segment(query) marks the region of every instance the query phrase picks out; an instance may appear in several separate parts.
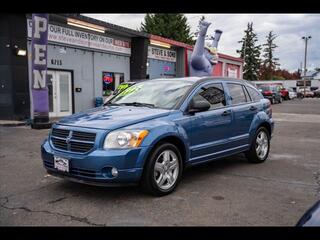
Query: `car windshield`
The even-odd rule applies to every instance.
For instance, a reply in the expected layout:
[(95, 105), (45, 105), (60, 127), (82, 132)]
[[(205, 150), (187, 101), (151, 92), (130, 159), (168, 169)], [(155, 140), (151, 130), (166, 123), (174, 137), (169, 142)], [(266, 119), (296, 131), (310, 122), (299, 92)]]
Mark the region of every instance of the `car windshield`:
[(116, 96), (108, 101), (105, 105), (111, 104), (120, 105), (144, 106), (158, 108), (168, 109), (172, 109), (185, 94), (192, 84), (192, 82), (180, 80), (148, 80), (150, 81), (141, 82), (127, 88)]

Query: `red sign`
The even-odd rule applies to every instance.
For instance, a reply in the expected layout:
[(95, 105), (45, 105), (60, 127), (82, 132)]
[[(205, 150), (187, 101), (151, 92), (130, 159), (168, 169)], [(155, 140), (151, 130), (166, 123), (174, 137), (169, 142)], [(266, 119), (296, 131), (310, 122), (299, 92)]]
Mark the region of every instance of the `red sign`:
[(117, 46), (128, 48), (130, 48), (130, 43), (129, 42), (116, 39), (114, 39), (114, 45)]
[(164, 66), (164, 71), (170, 71), (170, 66)]

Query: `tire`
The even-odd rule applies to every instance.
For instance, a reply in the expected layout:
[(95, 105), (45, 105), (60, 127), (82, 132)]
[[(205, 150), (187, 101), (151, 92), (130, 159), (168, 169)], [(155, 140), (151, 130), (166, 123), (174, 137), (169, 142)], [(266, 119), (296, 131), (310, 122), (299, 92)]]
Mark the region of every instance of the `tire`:
[[(245, 152), (246, 157), (249, 162), (254, 163), (261, 163), (265, 161), (268, 157), (269, 152), (270, 148), (270, 134), (266, 128), (264, 127), (260, 127), (257, 131), (255, 135), (249, 151)], [(258, 143), (257, 144), (257, 140), (258, 136), (262, 136), (259, 134), (265, 134), (266, 139), (264, 141), (266, 140), (265, 145), (268, 148), (263, 150), (266, 152), (263, 155), (261, 151), (259, 155), (256, 148)]]
[[(155, 148), (150, 155), (145, 163), (143, 175), (141, 184), (145, 192), (155, 196), (163, 196), (169, 194), (174, 191), (178, 184), (181, 178), (183, 169), (182, 158), (180, 152), (176, 146), (170, 143), (162, 143)], [(176, 162), (178, 166), (178, 169), (170, 170), (170, 167), (173, 167), (173, 162)], [(164, 165), (165, 158), (169, 160), (169, 164), (165, 164)], [(159, 167), (161, 164), (161, 169), (159, 172)], [(156, 168), (156, 163), (158, 164), (158, 168)], [(166, 156), (171, 155), (168, 159)], [(156, 180), (160, 180), (158, 184)], [(171, 160), (172, 165), (170, 165)], [(176, 161), (173, 159), (176, 158)], [(171, 174), (169, 176), (171, 170)]]
[(275, 104), (275, 99), (273, 98), (270, 100), (271, 104)]

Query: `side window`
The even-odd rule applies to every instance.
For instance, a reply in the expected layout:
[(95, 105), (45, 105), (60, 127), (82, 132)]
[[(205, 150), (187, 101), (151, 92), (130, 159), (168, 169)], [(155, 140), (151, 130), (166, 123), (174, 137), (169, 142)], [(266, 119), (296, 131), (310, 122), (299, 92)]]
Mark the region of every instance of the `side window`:
[(250, 87), (245, 88), (247, 89), (250, 95), (252, 100), (255, 101), (259, 101), (261, 98), (262, 100), (262, 98), (259, 92), (256, 90)]
[(224, 91), (222, 84), (218, 83), (214, 84), (210, 84), (203, 87), (195, 94), (192, 100), (193, 101), (205, 101), (209, 102), (210, 106), (210, 110), (213, 109), (221, 107), (226, 106), (225, 96)]
[(246, 86), (241, 86), (243, 87), (243, 91), (244, 91), (247, 102), (250, 102), (251, 100), (250, 96), (249, 96), (248, 92), (245, 87)]
[(237, 104), (246, 103), (247, 101), (245, 93), (243, 88), (241, 84), (239, 84), (227, 83), (231, 97), (231, 100), (233, 105)]

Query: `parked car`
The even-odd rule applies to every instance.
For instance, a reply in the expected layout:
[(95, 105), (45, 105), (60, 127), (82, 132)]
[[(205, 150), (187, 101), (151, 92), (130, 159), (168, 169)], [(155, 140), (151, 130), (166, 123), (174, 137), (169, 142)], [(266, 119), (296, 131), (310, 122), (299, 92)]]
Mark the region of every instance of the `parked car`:
[(308, 98), (313, 98), (314, 96), (314, 92), (310, 90), (307, 90), (305, 94), (305, 97)]
[(313, 91), (314, 95), (314, 97), (320, 98), (320, 88), (318, 89)]
[(304, 214), (300, 219), (296, 225), (296, 226), (300, 227), (315, 226), (320, 226), (320, 200), (319, 200), (309, 209)]
[(289, 92), (286, 88), (282, 87), (280, 87), (280, 93), (282, 97), (283, 100), (289, 100)]
[(270, 141), (274, 127), (270, 101), (264, 98), (258, 90), (244, 80), (213, 77), (197, 78), (160, 79), (150, 80), (134, 84), (123, 91), (107, 102), (104, 106), (81, 112), (65, 118), (54, 124), (47, 138), (41, 146), (43, 163), (49, 174), (67, 178), (72, 181), (102, 186), (115, 185), (141, 184), (147, 192), (159, 196), (169, 194), (177, 187), (185, 168), (228, 156), (244, 152), (249, 162), (256, 163), (262, 163), (267, 159), (270, 147)]
[(282, 98), (279, 87), (275, 85), (262, 85), (258, 87), (264, 97), (270, 100), (271, 104), (280, 103), (282, 102)]
[(306, 88), (305, 92), (303, 87), (301, 87), (299, 88), (297, 93), (298, 97), (302, 98), (306, 97), (307, 98), (314, 97), (314, 91), (313, 93), (309, 87), (306, 87)]
[(290, 101), (292, 99), (297, 98), (297, 94), (292, 88), (288, 88), (289, 96)]

